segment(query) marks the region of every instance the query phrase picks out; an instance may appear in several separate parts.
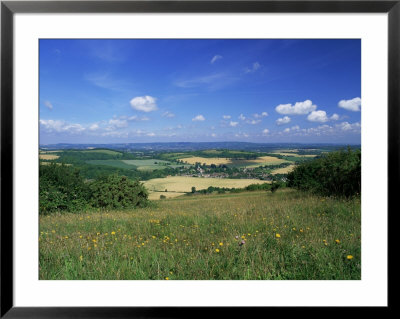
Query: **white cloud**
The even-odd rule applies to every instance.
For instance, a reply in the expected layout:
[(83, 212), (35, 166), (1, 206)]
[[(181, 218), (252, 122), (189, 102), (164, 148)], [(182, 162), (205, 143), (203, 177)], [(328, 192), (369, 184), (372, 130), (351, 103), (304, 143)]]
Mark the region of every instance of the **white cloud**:
[(292, 127), (291, 126), (291, 130), (295, 130), (296, 131), (300, 129), (301, 128), (297, 125), (296, 125)]
[(249, 137), (249, 134), (244, 132), (238, 132), (240, 133), (236, 133), (235, 136), (235, 137), (244, 138), (242, 137), (246, 138)]
[(156, 134), (152, 132), (148, 133), (147, 132), (147, 136), (152, 137), (154, 137)]
[(99, 125), (96, 123), (92, 124), (89, 128), (89, 130), (94, 131), (99, 129)]
[(282, 131), (285, 133), (289, 133), (291, 131), (299, 131), (300, 129), (301, 128), (297, 125), (293, 126), (291, 128), (287, 128)]
[(136, 115), (134, 115), (129, 117), (123, 116), (121, 116), (120, 119), (131, 121), (147, 121), (151, 119), (145, 116), (139, 117)]
[(80, 124), (70, 124), (63, 122), (65, 121), (53, 120), (47, 120), (41, 119), (39, 122), (43, 129), (47, 131), (48, 132), (57, 132), (59, 133), (64, 132), (74, 134), (83, 132), (86, 129)]
[(212, 137), (216, 137), (217, 135), (214, 133), (211, 134)]
[(212, 64), (216, 62), (217, 60), (222, 59), (222, 56), (220, 55), (216, 55), (211, 59), (210, 63)]
[(253, 73), (257, 71), (261, 66), (262, 65), (258, 62), (254, 62), (251, 67), (251, 68), (246, 67), (244, 71), (246, 72), (244, 73)]
[(171, 118), (175, 117), (175, 114), (171, 112), (167, 111), (163, 113), (162, 116), (162, 117)]
[(253, 117), (256, 118), (262, 118), (268, 116), (268, 113), (267, 112), (263, 112), (260, 114), (255, 113), (257, 114), (253, 114)]
[(279, 118), (276, 120), (276, 124), (279, 125), (283, 125), (288, 124), (291, 120), (291, 118), (287, 116), (282, 117), (284, 118)]
[(121, 138), (127, 138), (129, 136), (128, 132), (114, 131), (106, 131), (108, 132), (104, 132), (100, 135), (105, 136)]
[(154, 111), (158, 109), (156, 103), (156, 98), (149, 96), (140, 96), (134, 98), (130, 101), (131, 107), (136, 110), (146, 112), (150, 112)]
[(233, 127), (236, 127), (238, 124), (238, 122), (230, 121), (230, 124), (229, 125)]
[(108, 124), (111, 125), (112, 129), (116, 128), (120, 128), (127, 127), (128, 125), (128, 121), (124, 119), (119, 119), (113, 118), (108, 121)]
[(43, 104), (48, 108), (51, 110), (53, 109), (53, 106), (51, 102), (46, 100)]
[(222, 115), (223, 119), (229, 119), (232, 117), (229, 115), (223, 115), (223, 117)]
[(255, 125), (261, 122), (261, 120), (257, 120), (254, 119), (246, 121), (246, 123), (250, 124)]
[(264, 134), (262, 135), (268, 135), (270, 131), (268, 129), (264, 129), (262, 133)]
[(275, 109), (279, 114), (298, 115), (304, 115), (316, 110), (317, 106), (312, 104), (312, 100), (307, 100), (303, 102), (296, 102), (295, 105), (287, 104), (282, 104), (278, 105)]
[(239, 114), (241, 115), (237, 118), (241, 120), (245, 120), (246, 118), (243, 114)]
[(330, 120), (337, 121), (335, 120), (339, 120), (339, 115), (335, 113), (330, 117)]
[(205, 121), (205, 119), (203, 115), (199, 115), (195, 116), (192, 120), (193, 121)]
[(309, 121), (314, 122), (318, 122), (323, 123), (328, 121), (329, 120), (325, 111), (319, 110), (318, 111), (314, 111), (309, 114), (307, 118)]
[(338, 106), (347, 110), (356, 112), (361, 110), (361, 99), (358, 97), (357, 97), (350, 100), (343, 100), (339, 101)]
[(361, 126), (360, 122), (358, 122), (351, 124), (347, 122), (343, 122), (335, 126), (343, 131), (352, 131), (359, 132), (361, 130)]

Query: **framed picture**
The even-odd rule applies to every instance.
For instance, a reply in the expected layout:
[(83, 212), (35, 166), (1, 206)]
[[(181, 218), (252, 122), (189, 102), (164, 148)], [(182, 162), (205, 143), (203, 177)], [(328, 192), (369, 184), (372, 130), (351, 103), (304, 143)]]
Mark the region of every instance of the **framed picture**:
[(1, 317), (175, 317), (191, 315), (193, 311), (218, 313), (230, 306), (243, 315), (256, 307), (287, 307), (296, 311), (303, 307), (389, 307), (388, 252), (389, 212), (396, 211), (399, 174), (400, 6), (398, 1), (1, 1)]

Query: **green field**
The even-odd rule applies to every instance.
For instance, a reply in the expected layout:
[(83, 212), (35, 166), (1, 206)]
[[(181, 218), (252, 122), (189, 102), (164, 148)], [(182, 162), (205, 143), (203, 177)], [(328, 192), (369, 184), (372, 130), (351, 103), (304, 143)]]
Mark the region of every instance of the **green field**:
[(283, 190), (275, 193), (259, 192), (232, 194), (195, 196), (158, 201), (157, 206), (135, 210), (86, 212), (81, 214), (68, 213), (40, 216), (39, 257), (39, 278), (49, 280), (61, 279), (110, 280), (150, 279), (157, 280), (191, 280), (236, 279), (254, 280), (265, 279), (314, 280), (336, 279), (340, 280), (361, 279), (361, 220), (360, 199), (342, 200), (315, 196), (291, 190)]
[(90, 149), (88, 150), (82, 150), (79, 152), (88, 153), (98, 153), (110, 155), (118, 155), (122, 156), (122, 153), (120, 152), (107, 149)]
[(168, 167), (172, 167), (173, 168), (185, 166), (185, 167), (189, 167), (190, 165), (175, 164), (171, 164), (171, 162), (162, 160), (154, 159), (143, 159), (139, 160), (89, 160), (85, 162), (93, 165), (105, 165), (114, 167), (118, 168), (131, 169), (137, 169), (143, 171), (151, 171), (159, 169), (164, 169)]
[(127, 164), (122, 160), (89, 160), (85, 162), (93, 165), (103, 165), (110, 166), (118, 168), (127, 169), (132, 169), (136, 168), (136, 166)]

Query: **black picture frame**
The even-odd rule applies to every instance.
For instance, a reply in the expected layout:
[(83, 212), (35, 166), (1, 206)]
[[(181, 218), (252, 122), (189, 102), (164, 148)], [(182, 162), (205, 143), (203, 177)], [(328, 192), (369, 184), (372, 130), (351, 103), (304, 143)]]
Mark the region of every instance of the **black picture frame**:
[[(392, 216), (399, 212), (398, 205), (399, 174), (400, 132), (400, 72), (400, 0), (391, 1), (367, 0), (345, 1), (316, 1), (312, 0), (304, 1), (261, 0), (259, 1), (1, 1), (1, 234), (1, 291), (1, 318), (103, 318), (162, 317), (171, 318), (210, 314), (226, 315), (226, 308), (220, 307), (216, 308), (166, 307), (159, 308), (127, 307), (118, 308), (106, 307), (67, 307), (51, 308), (35, 307), (27, 308), (14, 306), (13, 299), (13, 173), (13, 18), (15, 13), (107, 13), (130, 12), (190, 13), (237, 12), (253, 13), (257, 12), (282, 13), (388, 13), (388, 175), (388, 212), (379, 212), (388, 214), (388, 220), (392, 221)], [(256, 308), (245, 308), (234, 309), (234, 316), (249, 314), (249, 310), (260, 310)], [(291, 307), (290, 311), (304, 314), (310, 309)], [(390, 252), (390, 227), (394, 227), (394, 223), (388, 222), (388, 246)], [(388, 306), (379, 309), (388, 310), (392, 304), (392, 295), (389, 294)], [(336, 307), (332, 312), (341, 311)]]

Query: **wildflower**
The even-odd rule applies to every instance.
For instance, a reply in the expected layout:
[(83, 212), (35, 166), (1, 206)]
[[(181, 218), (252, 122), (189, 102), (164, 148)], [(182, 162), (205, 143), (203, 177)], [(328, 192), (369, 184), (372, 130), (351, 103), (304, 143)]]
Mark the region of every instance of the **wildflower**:
[(80, 261), (84, 260), (83, 259), (83, 256), (82, 255), (79, 257)]
[(280, 238), (282, 236), (278, 233), (274, 236), (276, 236), (276, 238)]
[(347, 259), (349, 260), (353, 259), (353, 256), (351, 255), (347, 255)]
[(215, 249), (215, 250), (218, 254), (220, 251), (219, 249)]
[(169, 277), (165, 277), (165, 280), (169, 280)]
[(115, 235), (116, 234), (114, 230), (113, 232), (112, 230), (111, 235)]
[(239, 237), (240, 236), (235, 236), (235, 239), (238, 239)]
[(239, 244), (239, 246), (241, 246), (245, 244), (246, 243), (245, 240), (242, 240)]
[(50, 231), (53, 233), (55, 233), (55, 230)]
[(66, 236), (63, 238), (67, 239), (70, 237)]
[(221, 242), (220, 241), (219, 246), (223, 246), (223, 243)]
[(340, 240), (336, 239), (335, 242), (338, 244), (340, 244)]

